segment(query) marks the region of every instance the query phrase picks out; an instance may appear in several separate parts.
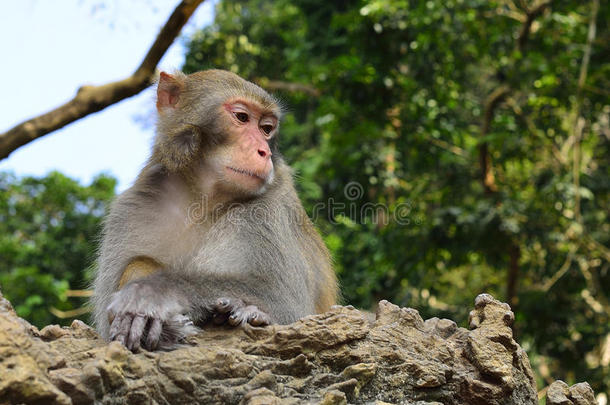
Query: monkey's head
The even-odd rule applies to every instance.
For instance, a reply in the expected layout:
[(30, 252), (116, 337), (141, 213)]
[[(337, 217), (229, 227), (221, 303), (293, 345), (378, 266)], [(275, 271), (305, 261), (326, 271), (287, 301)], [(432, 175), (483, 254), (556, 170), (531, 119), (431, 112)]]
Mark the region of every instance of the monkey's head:
[(251, 196), (261, 194), (274, 180), (275, 140), (278, 130), (281, 111), (276, 100), (258, 86), (230, 72), (219, 70), (208, 70), (189, 75), (161, 73), (157, 89), (158, 126), (153, 158), (170, 172), (191, 172), (202, 169), (225, 191), (233, 194)]

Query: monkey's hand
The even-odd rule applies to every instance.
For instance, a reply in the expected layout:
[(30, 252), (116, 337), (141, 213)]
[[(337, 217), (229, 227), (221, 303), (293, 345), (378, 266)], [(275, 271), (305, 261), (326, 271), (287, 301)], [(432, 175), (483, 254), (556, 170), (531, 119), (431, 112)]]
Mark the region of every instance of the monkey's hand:
[(215, 324), (222, 324), (227, 323), (233, 326), (249, 324), (253, 326), (263, 326), (270, 325), (272, 322), (270, 316), (266, 313), (262, 311), (255, 305), (246, 305), (242, 300), (223, 297), (217, 300), (212, 306), (213, 317), (212, 319)]
[(188, 311), (188, 305), (180, 295), (171, 291), (163, 291), (164, 288), (143, 280), (130, 282), (113, 296), (110, 304), (107, 308), (110, 325), (109, 338), (118, 341), (134, 352), (143, 346), (146, 350), (164, 349), (171, 349), (187, 337), (200, 331), (186, 315)]

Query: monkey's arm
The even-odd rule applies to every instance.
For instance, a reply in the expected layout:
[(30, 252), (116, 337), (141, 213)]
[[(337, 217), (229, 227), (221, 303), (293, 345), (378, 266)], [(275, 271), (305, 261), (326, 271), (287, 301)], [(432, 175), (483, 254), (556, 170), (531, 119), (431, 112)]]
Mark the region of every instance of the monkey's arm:
[(234, 278), (197, 274), (196, 278), (161, 270), (148, 276), (130, 281), (120, 290), (114, 294), (107, 309), (110, 323), (109, 339), (120, 341), (133, 351), (142, 346), (150, 350), (171, 348), (188, 336), (198, 332), (194, 323), (201, 324), (210, 321), (217, 323), (227, 322), (232, 325), (247, 323), (256, 326), (270, 324), (274, 320), (265, 311), (270, 304), (257, 297), (265, 297), (272, 300), (279, 299), (268, 292), (264, 294), (251, 284), (246, 284)]
[(135, 280), (140, 279), (153, 274), (163, 269), (163, 266), (159, 262), (147, 256), (138, 256), (130, 261), (123, 272), (123, 273), (119, 282), (119, 290), (128, 283)]
[(168, 349), (188, 336), (198, 331), (191, 320), (184, 314), (188, 312), (189, 301), (185, 295), (181, 294), (179, 289), (165, 280), (157, 273), (145, 278), (129, 282), (120, 290), (113, 295), (107, 308), (107, 313), (110, 324), (109, 339), (121, 342), (132, 350), (137, 350), (141, 345), (150, 350), (158, 348)]

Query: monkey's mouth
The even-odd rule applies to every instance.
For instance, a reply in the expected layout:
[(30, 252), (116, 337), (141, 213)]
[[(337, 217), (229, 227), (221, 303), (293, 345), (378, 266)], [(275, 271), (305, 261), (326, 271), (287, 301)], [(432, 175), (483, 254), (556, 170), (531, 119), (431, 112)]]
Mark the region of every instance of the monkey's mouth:
[(232, 171), (243, 175), (252, 177), (258, 179), (262, 181), (265, 181), (265, 177), (264, 177), (257, 173), (249, 170), (237, 168), (230, 166), (225, 166)]

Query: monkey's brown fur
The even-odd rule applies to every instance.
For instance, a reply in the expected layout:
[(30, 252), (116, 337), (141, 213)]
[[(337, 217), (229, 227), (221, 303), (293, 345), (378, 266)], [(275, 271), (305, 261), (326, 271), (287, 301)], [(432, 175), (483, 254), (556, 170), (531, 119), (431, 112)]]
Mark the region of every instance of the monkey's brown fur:
[[(328, 310), (337, 301), (337, 284), (327, 249), (305, 212), (294, 189), (291, 171), (279, 155), (275, 143), (280, 110), (275, 100), (259, 87), (227, 71), (211, 70), (188, 75), (162, 75), (158, 91), (159, 116), (156, 139), (152, 155), (133, 186), (114, 200), (105, 222), (96, 278), (94, 302), (96, 326), (105, 338), (118, 340), (135, 350), (141, 345), (149, 349), (170, 347), (196, 330), (190, 321), (201, 324), (211, 320), (228, 320), (232, 323), (248, 322), (257, 325), (269, 323), (291, 323), (303, 316)], [(239, 123), (229, 108), (241, 109), (242, 103), (248, 107), (253, 121), (257, 114), (276, 124), (272, 137), (265, 132), (256, 133), (256, 123)], [(256, 162), (256, 168), (243, 167), (244, 163), (230, 163), (247, 173), (221, 172), (219, 162), (231, 162), (246, 153), (245, 162)], [(260, 166), (265, 168), (265, 184), (250, 187), (250, 183), (264, 178)]]

